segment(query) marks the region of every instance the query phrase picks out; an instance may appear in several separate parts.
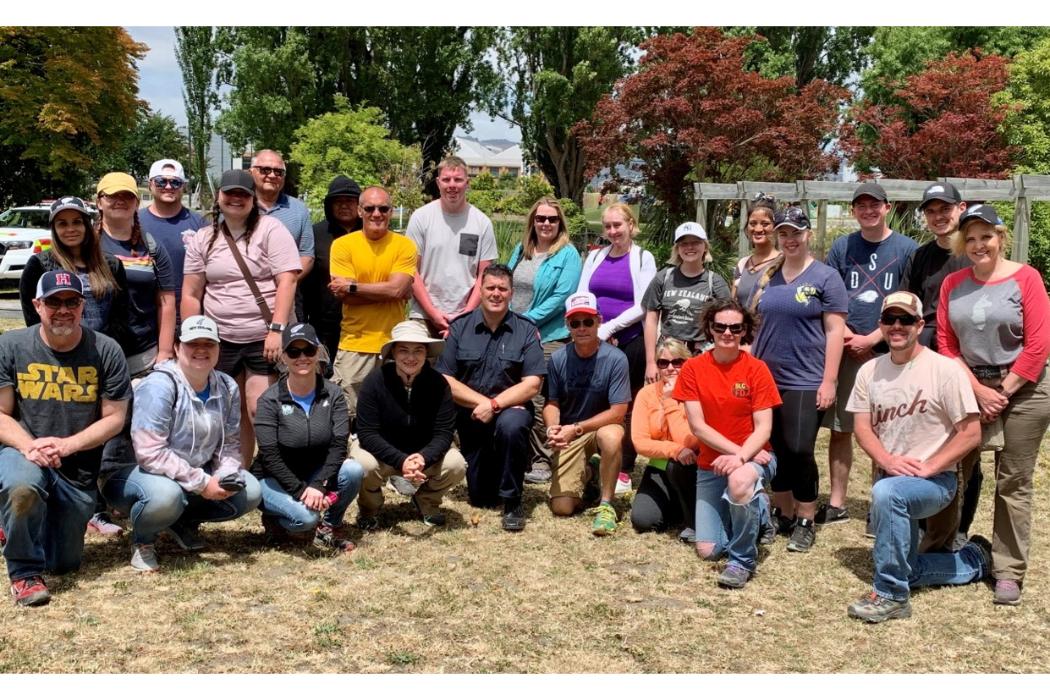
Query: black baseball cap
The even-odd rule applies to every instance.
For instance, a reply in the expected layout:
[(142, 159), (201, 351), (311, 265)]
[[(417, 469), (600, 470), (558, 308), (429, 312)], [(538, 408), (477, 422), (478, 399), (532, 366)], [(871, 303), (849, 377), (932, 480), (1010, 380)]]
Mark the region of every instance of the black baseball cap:
[(888, 197), (884, 189), (877, 182), (871, 181), (861, 183), (855, 190), (851, 202), (853, 203), (862, 196), (869, 196), (883, 202), (888, 202)]
[(302, 323), (297, 323), (286, 328), (283, 334), (282, 341), (282, 347), (286, 350), (293, 342), (302, 341), (314, 347), (320, 346), (320, 342), (315, 330), (310, 324)]
[(930, 185), (924, 190), (922, 199), (919, 209), (924, 210), (929, 203), (933, 201), (942, 201), (951, 204), (956, 204), (962, 201), (962, 197), (957, 189), (953, 184), (945, 182), (937, 182)]
[(79, 212), (86, 217), (90, 217), (90, 213), (82, 199), (75, 196), (65, 196), (56, 200), (51, 204), (49, 216), (49, 222), (53, 221), (58, 213), (67, 210), (74, 210)]
[(219, 189), (223, 192), (228, 192), (235, 189), (240, 189), (254, 195), (255, 187), (254, 179), (248, 171), (234, 169), (225, 171), (222, 175)]
[(993, 206), (985, 204), (974, 204), (967, 208), (960, 218), (960, 229), (970, 221), (975, 220), (980, 220), (993, 226), (1000, 225), (1004, 223)]
[(787, 226), (799, 230), (809, 229), (811, 226), (810, 221), (805, 213), (800, 207), (792, 206), (777, 212), (774, 218), (774, 229), (783, 226)]
[(35, 299), (43, 299), (60, 292), (71, 291), (83, 297), (84, 295), (82, 282), (77, 274), (64, 270), (51, 270), (43, 274), (38, 281)]

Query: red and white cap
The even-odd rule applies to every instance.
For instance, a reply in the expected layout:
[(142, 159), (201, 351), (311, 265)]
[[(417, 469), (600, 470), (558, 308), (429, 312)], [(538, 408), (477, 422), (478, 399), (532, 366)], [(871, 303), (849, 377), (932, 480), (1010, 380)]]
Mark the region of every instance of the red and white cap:
[(594, 295), (588, 292), (579, 292), (568, 297), (565, 304), (565, 317), (567, 318), (573, 315), (580, 314), (585, 314), (595, 316), (599, 315), (596, 299)]

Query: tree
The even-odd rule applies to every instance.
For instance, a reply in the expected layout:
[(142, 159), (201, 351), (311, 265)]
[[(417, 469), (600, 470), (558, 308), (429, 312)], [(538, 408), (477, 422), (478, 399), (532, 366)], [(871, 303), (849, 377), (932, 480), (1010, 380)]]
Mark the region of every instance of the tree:
[(124, 29), (113, 27), (82, 27), (74, 29), (57, 27), (0, 27), (0, 149), (0, 203), (36, 201), (43, 197), (85, 192), (94, 153), (118, 147), (123, 136), (133, 125), (141, 103), (137, 98), (138, 73), (134, 62), (144, 56), (148, 47), (133, 41)]
[(106, 172), (117, 171), (128, 172), (137, 180), (141, 182), (147, 178), (152, 163), (163, 158), (174, 158), (181, 161), (185, 160), (189, 151), (188, 144), (171, 117), (156, 114), (143, 107), (138, 113), (138, 120), (130, 132), (126, 134), (118, 149), (99, 151), (91, 173), (99, 177)]
[(588, 172), (635, 160), (673, 217), (692, 218), (692, 197), (685, 184), (689, 181), (753, 178), (788, 179), (820, 176), (833, 166), (836, 159), (823, 148), (835, 128), (840, 104), (848, 92), (819, 79), (812, 81), (799, 91), (790, 77), (768, 78), (744, 68), (746, 49), (761, 37), (728, 37), (716, 28), (696, 28), (691, 35), (657, 36), (645, 42), (638, 72), (618, 82), (611, 94), (599, 100), (591, 118), (576, 127), (588, 156)]
[[(212, 111), (218, 108), (218, 97), (214, 82), (219, 59), (213, 27), (175, 27), (176, 42), (175, 54), (183, 76), (183, 97), (192, 152), (191, 170), (201, 183), (207, 176), (209, 163), (207, 155), (212, 133)], [(208, 188), (201, 188), (202, 195), (208, 192)]]
[(636, 60), (636, 45), (647, 36), (644, 29), (625, 27), (537, 27), (509, 27), (503, 32), (499, 45), (499, 62), (509, 89), (498, 96), (491, 108), (493, 113), (518, 126), (522, 132), (523, 149), (553, 185), (557, 195), (581, 203), (585, 183), (585, 159), (579, 138), (572, 130), (573, 125), (590, 116), (599, 99), (611, 89), (614, 82), (629, 72)]
[(421, 155), (418, 147), (406, 147), (390, 137), (383, 113), (376, 107), (352, 109), (344, 96), (336, 96), (336, 110), (310, 120), (294, 132), (295, 141), (290, 152), (291, 158), (301, 166), (300, 181), (310, 207), (315, 212), (323, 212), (323, 200), (329, 183), (337, 174), (345, 174), (354, 178), (361, 186), (382, 185), (393, 192), (396, 205), (418, 206), (419, 179), (413, 183), (416, 194), (413, 201), (411, 191), (404, 188), (404, 168), (414, 165), (417, 171), (421, 164)]
[(736, 27), (727, 29), (727, 34), (734, 36), (761, 35), (766, 42), (755, 42), (748, 47), (746, 67), (768, 77), (792, 76), (798, 89), (818, 78), (834, 84), (845, 86), (851, 83), (869, 60), (866, 50), (875, 32), (875, 27), (853, 27), (803, 26), (799, 27), (770, 26), (766, 27)]
[(860, 172), (879, 172), (890, 178), (925, 180), (944, 176), (986, 178), (1007, 178), (1015, 162), (1015, 149), (1008, 144), (1002, 132), (1002, 126), (1011, 106), (991, 98), (1006, 86), (1009, 62), (1000, 56), (985, 56), (974, 52), (964, 55), (950, 54), (942, 59), (931, 61), (921, 73), (882, 86), (892, 97), (892, 102), (875, 103), (865, 98), (855, 103), (842, 131), (841, 148)]

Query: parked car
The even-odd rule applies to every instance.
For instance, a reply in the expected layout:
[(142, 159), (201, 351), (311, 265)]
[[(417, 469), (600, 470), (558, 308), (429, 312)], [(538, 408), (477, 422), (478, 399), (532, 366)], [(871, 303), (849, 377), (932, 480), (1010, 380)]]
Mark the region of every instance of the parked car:
[[(51, 247), (51, 235), (49, 223), (50, 201), (45, 201), (36, 205), (11, 208), (0, 214), (0, 280), (18, 280), (29, 258), (33, 255)], [(96, 210), (89, 208), (93, 216)]]

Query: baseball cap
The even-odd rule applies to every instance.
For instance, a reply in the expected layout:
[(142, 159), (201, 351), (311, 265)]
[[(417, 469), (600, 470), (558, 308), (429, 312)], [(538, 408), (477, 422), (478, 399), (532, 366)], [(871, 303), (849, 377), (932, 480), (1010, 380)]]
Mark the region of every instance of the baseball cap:
[(977, 219), (994, 226), (1003, 224), (1004, 223), (993, 206), (985, 204), (974, 204), (967, 208), (960, 218), (960, 229), (969, 221)]
[(91, 215), (82, 199), (74, 196), (64, 196), (54, 201), (51, 205), (49, 216), (49, 222), (53, 221), (58, 213), (67, 210), (74, 210), (79, 212), (86, 217), (90, 217)]
[(791, 206), (777, 212), (774, 217), (774, 229), (784, 225), (798, 230), (810, 229), (811, 225), (808, 217), (800, 207)]
[(139, 193), (137, 183), (131, 175), (121, 172), (111, 172), (102, 177), (97, 186), (96, 191), (96, 195), (111, 195), (125, 191), (139, 197)]
[(249, 171), (233, 169), (226, 171), (222, 174), (219, 189), (223, 192), (228, 192), (236, 189), (240, 189), (254, 195), (255, 187), (254, 179)]
[(884, 189), (877, 182), (871, 181), (861, 183), (855, 190), (851, 202), (853, 203), (862, 196), (869, 196), (883, 202), (888, 202), (888, 198)]
[(186, 180), (184, 169), (181, 163), (173, 159), (162, 159), (154, 162), (150, 168), (148, 177), (151, 179), (155, 177), (164, 175), (163, 168), (170, 168), (174, 169), (173, 175), (179, 179)]
[(674, 236), (674, 242), (676, 243), (682, 238), (688, 236), (694, 236), (702, 240), (707, 241), (708, 237), (705, 230), (700, 224), (691, 221), (683, 223), (676, 228)]
[(944, 182), (937, 182), (930, 185), (924, 190), (921, 203), (918, 209), (923, 210), (932, 201), (938, 200), (951, 204), (956, 204), (963, 200), (956, 187), (950, 183)]
[(74, 292), (82, 297), (84, 296), (82, 283), (78, 275), (65, 270), (51, 270), (43, 274), (38, 281), (35, 299), (43, 299), (58, 293), (68, 291)]
[(565, 304), (566, 311), (564, 316), (568, 317), (572, 315), (578, 314), (599, 315), (596, 298), (592, 293), (586, 292), (581, 292), (569, 296)]
[(219, 344), (220, 340), (216, 322), (208, 317), (201, 315), (194, 315), (183, 320), (180, 331), (179, 338), (180, 342), (187, 342), (199, 339), (207, 339)]
[(890, 308), (897, 308), (905, 311), (919, 318), (923, 317), (923, 306), (921, 301), (915, 294), (905, 291), (898, 291), (885, 296), (882, 306), (882, 312)]
[(316, 332), (310, 324), (302, 323), (297, 323), (286, 328), (283, 333), (282, 340), (282, 348), (286, 350), (293, 342), (302, 341), (314, 347), (321, 345)]

